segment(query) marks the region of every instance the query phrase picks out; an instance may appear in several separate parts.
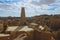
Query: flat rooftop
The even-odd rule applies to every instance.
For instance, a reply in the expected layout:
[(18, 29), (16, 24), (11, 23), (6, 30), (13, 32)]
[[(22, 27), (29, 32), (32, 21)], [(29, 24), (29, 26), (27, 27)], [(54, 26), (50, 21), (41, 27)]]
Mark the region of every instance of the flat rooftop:
[[(32, 31), (33, 29), (32, 28), (28, 28), (28, 26), (25, 26), (20, 29), (18, 30), (21, 31)], [(13, 31), (19, 27), (17, 26), (9, 26), (6, 31)]]

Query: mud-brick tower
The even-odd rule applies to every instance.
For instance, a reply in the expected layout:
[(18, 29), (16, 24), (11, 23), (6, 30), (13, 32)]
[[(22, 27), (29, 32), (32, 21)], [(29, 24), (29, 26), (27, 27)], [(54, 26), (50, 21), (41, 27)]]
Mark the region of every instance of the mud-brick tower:
[(21, 9), (21, 15), (20, 19), (19, 26), (21, 26), (25, 23), (26, 19), (25, 14), (25, 8), (23, 6)]

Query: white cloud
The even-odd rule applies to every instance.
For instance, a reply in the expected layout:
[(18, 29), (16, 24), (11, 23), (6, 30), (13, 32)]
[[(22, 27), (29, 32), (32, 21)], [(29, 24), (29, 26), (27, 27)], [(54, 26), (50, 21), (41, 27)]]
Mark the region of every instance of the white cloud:
[(50, 4), (51, 4), (55, 2), (57, 0), (39, 0), (39, 2), (34, 1), (30, 2), (35, 5), (39, 5), (39, 6), (43, 4), (47, 4), (45, 5)]
[(28, 3), (29, 1), (29, 3), (33, 1), (31, 0), (27, 0)]
[(42, 8), (45, 9), (52, 8), (50, 6), (46, 5), (41, 5)]
[(12, 6), (10, 5), (4, 4), (0, 4), (0, 8), (6, 8), (4, 9), (9, 8)]

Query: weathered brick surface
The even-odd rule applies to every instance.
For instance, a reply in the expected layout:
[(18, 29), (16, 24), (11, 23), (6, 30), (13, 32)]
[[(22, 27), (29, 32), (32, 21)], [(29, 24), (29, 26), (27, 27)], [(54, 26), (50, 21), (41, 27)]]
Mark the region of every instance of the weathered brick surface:
[[(29, 39), (32, 38), (32, 40), (51, 40), (51, 33), (49, 32), (43, 32), (33, 31), (33, 33), (31, 34)], [(32, 35), (32, 36), (31, 37), (31, 35)]]
[(10, 36), (3, 36), (5, 37), (0, 37), (0, 40), (10, 40), (9, 37)]
[[(28, 37), (23, 40), (51, 40), (52, 35), (56, 40), (58, 39), (58, 37), (60, 34), (59, 35), (57, 35), (56, 34), (56, 33), (54, 33), (53, 34), (49, 32), (41, 32), (43, 31), (40, 32), (35, 30), (33, 31), (28, 32), (22, 31), (10, 32), (11, 33), (10, 38), (10, 40), (12, 40), (14, 39), (21, 34), (26, 33), (27, 33)], [(6, 38), (8, 37), (3, 37), (1, 38), (0, 39), (1, 40), (6, 40), (4, 39), (9, 40), (9, 39)], [(57, 34), (59, 33), (60, 33), (60, 32), (57, 33)]]
[(46, 32), (42, 32), (41, 34), (40, 32), (40, 40), (51, 40), (51, 36), (52, 37), (50, 33)]
[(21, 34), (26, 33), (27, 33), (28, 37), (23, 40), (51, 40), (51, 36), (52, 36), (50, 32), (41, 32), (34, 30), (35, 31), (27, 32), (22, 31), (18, 32), (20, 31), (13, 32), (11, 33), (10, 40), (13, 40), (14, 39)]

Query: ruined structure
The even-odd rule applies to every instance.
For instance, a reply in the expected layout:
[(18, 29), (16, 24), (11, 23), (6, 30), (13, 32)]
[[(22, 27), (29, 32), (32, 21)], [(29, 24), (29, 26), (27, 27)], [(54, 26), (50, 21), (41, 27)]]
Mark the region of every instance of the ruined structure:
[(0, 24), (0, 33), (5, 33), (6, 30), (8, 25), (7, 19), (4, 19), (2, 24)]
[(8, 25), (7, 19), (5, 19), (3, 23), (3, 29), (2, 33), (5, 33), (6, 29), (7, 29)]
[(26, 8), (22, 7), (21, 12), (21, 17), (20, 18), (19, 25), (12, 33), (11, 31), (11, 36), (12, 36), (11, 40), (15, 39), (18, 35), (16, 34), (22, 27), (23, 29), (23, 26), (26, 20), (25, 15), (25, 9)]

